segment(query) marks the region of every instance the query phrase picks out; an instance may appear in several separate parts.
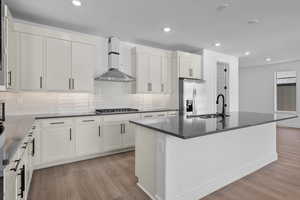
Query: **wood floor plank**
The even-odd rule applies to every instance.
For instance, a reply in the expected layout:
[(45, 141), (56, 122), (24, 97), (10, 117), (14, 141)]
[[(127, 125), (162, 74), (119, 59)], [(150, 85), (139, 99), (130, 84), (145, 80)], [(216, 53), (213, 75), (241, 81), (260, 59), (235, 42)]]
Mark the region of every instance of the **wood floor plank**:
[[(134, 151), (120, 154), (68, 164), (36, 171), (33, 176), (32, 183), (29, 195), (29, 200), (127, 200), (151, 200), (140, 188), (136, 186), (137, 179), (134, 174)], [(235, 182), (201, 199), (204, 200), (300, 200), (300, 130), (288, 128), (277, 128), (278, 142), (278, 154), (279, 159), (275, 162)]]

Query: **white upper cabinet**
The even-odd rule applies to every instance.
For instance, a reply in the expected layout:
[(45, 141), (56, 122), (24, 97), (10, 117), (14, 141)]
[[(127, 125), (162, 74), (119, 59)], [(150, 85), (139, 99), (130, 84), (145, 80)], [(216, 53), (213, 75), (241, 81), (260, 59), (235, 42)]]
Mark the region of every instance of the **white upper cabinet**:
[(71, 42), (63, 40), (51, 38), (47, 38), (46, 41), (46, 85), (47, 89), (51, 91), (55, 91), (68, 90), (72, 88), (71, 69)]
[(16, 89), (17, 85), (17, 34), (14, 29), (14, 25), (12, 16), (10, 12), (6, 6), (5, 9), (5, 28), (6, 32), (4, 41), (5, 45), (5, 55), (4, 57), (6, 65), (7, 71), (7, 88), (10, 89)]
[[(96, 62), (96, 40), (94, 37), (81, 34), (66, 33), (55, 30), (43, 28), (21, 23), (15, 23), (14, 26), (16, 32), (17, 38), (13, 40), (17, 45), (17, 51), (20, 55), (14, 58), (13, 60), (18, 62), (21, 68), (19, 74), (20, 78), (20, 89), (25, 90), (40, 91), (38, 90), (49, 91), (80, 92), (93, 92), (95, 66)], [(8, 74), (9, 84), (11, 81), (13, 86), (15, 74), (11, 69)], [(9, 66), (16, 66), (12, 64)]]
[(20, 90), (40, 90), (45, 88), (44, 77), (44, 39), (39, 36), (29, 34), (21, 33), (20, 36)]
[(136, 84), (136, 93), (168, 93), (170, 85), (170, 79), (168, 76), (170, 73), (171, 58), (167, 54), (166, 52), (162, 50), (144, 47), (137, 47), (133, 49), (133, 56), (135, 67), (134, 65), (135, 70)]
[(179, 70), (179, 77), (183, 78), (202, 79), (202, 56), (200, 55), (183, 52), (177, 51), (176, 54), (177, 59), (177, 63)]
[(94, 46), (87, 44), (76, 42), (72, 42), (72, 90), (79, 91), (85, 91), (89, 92), (93, 91), (93, 83), (95, 63), (95, 46)]

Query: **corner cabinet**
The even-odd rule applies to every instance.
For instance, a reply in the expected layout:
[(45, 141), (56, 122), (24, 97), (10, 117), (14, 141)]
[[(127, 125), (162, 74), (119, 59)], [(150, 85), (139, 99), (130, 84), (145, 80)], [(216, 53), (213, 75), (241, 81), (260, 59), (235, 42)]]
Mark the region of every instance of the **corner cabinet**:
[(186, 52), (177, 51), (176, 54), (176, 60), (177, 66), (179, 70), (179, 77), (182, 78), (201, 79), (203, 78), (202, 65), (202, 56), (197, 54), (188, 53)]
[(161, 94), (170, 92), (170, 85), (171, 77), (170, 79), (171, 61), (172, 57), (169, 54), (169, 52), (158, 49), (151, 48), (145, 47), (136, 47), (132, 50), (132, 54), (135, 72), (136, 82), (136, 86), (134, 92), (137, 93), (150, 93)]

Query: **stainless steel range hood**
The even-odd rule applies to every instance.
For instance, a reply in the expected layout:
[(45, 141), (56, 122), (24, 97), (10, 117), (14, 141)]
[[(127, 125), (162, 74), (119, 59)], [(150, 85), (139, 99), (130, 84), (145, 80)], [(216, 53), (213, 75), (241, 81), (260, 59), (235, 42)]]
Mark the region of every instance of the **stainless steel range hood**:
[(119, 39), (115, 37), (110, 37), (108, 40), (108, 62), (109, 70), (98, 77), (95, 78), (95, 80), (100, 81), (104, 81), (123, 82), (128, 82), (135, 81), (135, 78), (123, 72), (122, 72), (118, 69), (120, 65), (119, 64), (119, 59), (120, 55), (119, 51), (120, 43)]

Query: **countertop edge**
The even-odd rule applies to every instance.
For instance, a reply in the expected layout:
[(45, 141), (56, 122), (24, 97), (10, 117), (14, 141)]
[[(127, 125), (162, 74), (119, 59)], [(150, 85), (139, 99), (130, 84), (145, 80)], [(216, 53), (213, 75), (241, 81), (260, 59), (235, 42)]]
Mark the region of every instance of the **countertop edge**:
[(130, 120), (129, 122), (140, 126), (154, 130), (170, 135), (174, 136), (178, 138), (185, 139), (190, 139), (205, 136), (214, 134), (228, 131), (233, 130), (234, 130), (251, 127), (275, 122), (292, 119), (299, 117), (297, 116), (290, 116), (292, 117), (287, 117), (282, 119), (278, 119), (270, 120), (262, 122), (255, 123), (247, 125), (234, 127), (226, 129), (213, 131), (208, 132), (200, 136), (192, 136), (188, 137), (182, 136), (182, 137), (179, 135), (172, 132), (171, 132), (154, 127), (134, 121)]
[(180, 111), (177, 109), (162, 109), (160, 110), (154, 110), (140, 111), (126, 112), (110, 113), (96, 114), (98, 113), (82, 114), (72, 114), (68, 115), (68, 114), (63, 115), (51, 116), (39, 116), (35, 117), (36, 120), (47, 119), (60, 118), (64, 118), (81, 117), (97, 116), (101, 116), (118, 115), (132, 114), (147, 113), (159, 112), (163, 112)]

